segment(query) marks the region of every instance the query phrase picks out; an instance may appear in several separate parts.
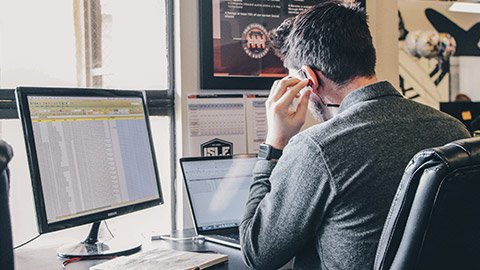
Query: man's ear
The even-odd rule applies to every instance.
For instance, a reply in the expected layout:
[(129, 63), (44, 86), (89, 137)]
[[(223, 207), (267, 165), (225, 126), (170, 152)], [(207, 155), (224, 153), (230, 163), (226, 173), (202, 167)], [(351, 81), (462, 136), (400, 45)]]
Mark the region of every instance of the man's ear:
[(306, 74), (307, 80), (308, 78), (311, 82), (311, 85), (312, 89), (314, 92), (318, 91), (318, 87), (321, 85), (321, 81), (317, 74), (316, 73), (311, 67), (307, 66), (302, 66), (302, 71)]

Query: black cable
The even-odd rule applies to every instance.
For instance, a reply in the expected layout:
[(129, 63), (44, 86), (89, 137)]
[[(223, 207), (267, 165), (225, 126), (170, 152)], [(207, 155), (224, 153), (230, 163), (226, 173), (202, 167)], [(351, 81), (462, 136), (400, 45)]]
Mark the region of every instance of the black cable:
[(107, 223), (105, 219), (104, 222), (104, 223), (106, 227), (112, 238), (114, 238), (114, 236), (110, 229), (109, 228), (108, 224)]
[(40, 234), (38, 234), (38, 235), (27, 241), (21, 244), (14, 247), (12, 248), (15, 249), (19, 248), (33, 241), (42, 235)]

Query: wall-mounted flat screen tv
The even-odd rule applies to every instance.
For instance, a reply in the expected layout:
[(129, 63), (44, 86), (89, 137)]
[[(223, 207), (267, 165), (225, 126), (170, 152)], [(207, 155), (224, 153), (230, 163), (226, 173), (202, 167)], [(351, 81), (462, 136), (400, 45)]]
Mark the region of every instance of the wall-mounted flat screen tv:
[[(322, 2), (321, 0), (209, 0), (199, 0), (200, 20), (200, 55), (201, 89), (236, 89), (240, 90), (261, 89), (270, 89), (274, 80), (286, 76), (288, 72), (284, 67), (282, 62), (275, 54), (268, 37), (268, 31), (278, 27), (286, 18), (295, 16), (306, 9)], [(358, 1), (364, 7), (364, 0)]]

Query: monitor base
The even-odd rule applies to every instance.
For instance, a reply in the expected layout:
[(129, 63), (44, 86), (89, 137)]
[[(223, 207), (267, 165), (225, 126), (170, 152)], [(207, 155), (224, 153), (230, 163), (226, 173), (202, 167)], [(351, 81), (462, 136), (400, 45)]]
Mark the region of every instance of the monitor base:
[(103, 241), (98, 240), (98, 234), (100, 225), (100, 221), (93, 223), (90, 232), (85, 241), (79, 243), (67, 244), (57, 249), (57, 255), (60, 257), (70, 258), (77, 257), (111, 256), (116, 256), (132, 254), (140, 250), (142, 245), (142, 240), (134, 238), (131, 239), (115, 238)]
[(60, 257), (70, 258), (75, 257), (82, 257), (105, 256), (113, 256), (126, 255), (134, 253), (140, 250), (142, 245), (142, 241), (136, 241), (132, 239), (118, 239), (114, 238), (103, 242), (99, 241), (93, 244), (89, 244), (84, 242), (68, 244), (64, 245), (57, 249), (57, 255)]

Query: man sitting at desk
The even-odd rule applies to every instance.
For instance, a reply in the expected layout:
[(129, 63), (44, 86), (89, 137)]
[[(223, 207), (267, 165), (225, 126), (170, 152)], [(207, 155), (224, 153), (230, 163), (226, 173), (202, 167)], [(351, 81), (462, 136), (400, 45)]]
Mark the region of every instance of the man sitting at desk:
[[(250, 266), (261, 269), (279, 268), (295, 256), (294, 269), (372, 269), (376, 250), (387, 214), (407, 163), (418, 151), (430, 147), (439, 146), (457, 139), (469, 137), (467, 129), (457, 120), (437, 110), (404, 98), (389, 82), (377, 80), (374, 72), (376, 57), (364, 10), (353, 4), (332, 1), (323, 3), (300, 14), (289, 24), (282, 24), (283, 29), (273, 41), (275, 46), (284, 57), (284, 63), (293, 76), (274, 82), (266, 104), (268, 123), (267, 145), (262, 145), (259, 157), (266, 158), (257, 162), (254, 172), (254, 179), (240, 229), (242, 249), (246, 263)], [(298, 133), (305, 120), (307, 106), (316, 117), (325, 121)], [(289, 106), (294, 98), (303, 89), (307, 89), (301, 96), (297, 112), (289, 112)]]

